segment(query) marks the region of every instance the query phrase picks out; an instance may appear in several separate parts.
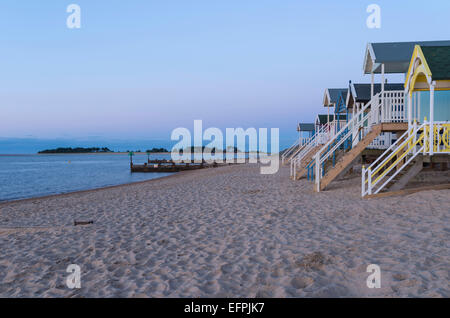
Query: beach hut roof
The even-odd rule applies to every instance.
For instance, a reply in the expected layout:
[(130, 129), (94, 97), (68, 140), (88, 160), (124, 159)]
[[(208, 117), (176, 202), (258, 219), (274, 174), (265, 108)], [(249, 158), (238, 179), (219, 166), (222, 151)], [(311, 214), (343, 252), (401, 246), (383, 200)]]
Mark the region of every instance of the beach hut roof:
[(450, 46), (434, 46), (430, 47), (421, 47), (421, 48), (431, 72), (433, 80), (446, 80), (450, 79)]
[(299, 123), (298, 126), (298, 131), (307, 132), (311, 132), (315, 130), (315, 127), (313, 123)]
[(346, 115), (344, 114), (335, 115), (335, 114), (321, 114), (317, 116), (316, 120), (316, 124), (324, 125), (328, 123), (328, 115), (331, 123), (332, 122), (333, 122), (336, 115), (336, 119), (337, 119), (339, 115), (339, 120), (341, 120), (345, 121), (346, 119)]
[(450, 46), (450, 41), (419, 41), (415, 42), (403, 42), (381, 43), (370, 43), (367, 45), (364, 62), (364, 73), (369, 75), (372, 71), (375, 73), (381, 73), (381, 64), (385, 64), (385, 73), (406, 73), (408, 69), (415, 45), (419, 45), (423, 47), (431, 47)]
[(332, 89), (329, 88), (325, 90), (324, 98), (324, 102), (323, 103), (324, 107), (334, 107), (339, 101), (340, 96), (342, 96), (345, 102), (348, 90), (344, 88)]
[[(318, 115), (316, 119), (316, 123), (319, 123), (321, 125), (327, 124), (328, 123), (328, 115), (326, 113), (325, 115), (321, 114), (319, 115)], [(330, 121), (332, 121), (333, 116), (331, 114), (329, 117), (330, 117)]]
[[(371, 84), (356, 84), (352, 83), (350, 86), (350, 93), (356, 102), (367, 102), (371, 100)], [(391, 91), (404, 90), (404, 83), (385, 83), (385, 91)], [(381, 90), (381, 84), (374, 84), (374, 94), (378, 94)]]

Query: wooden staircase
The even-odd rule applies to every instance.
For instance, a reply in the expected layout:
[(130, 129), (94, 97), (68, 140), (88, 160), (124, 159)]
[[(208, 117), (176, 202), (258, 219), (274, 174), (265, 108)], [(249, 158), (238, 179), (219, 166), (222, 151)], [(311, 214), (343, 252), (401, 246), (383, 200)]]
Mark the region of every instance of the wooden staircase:
[(298, 168), (296, 173), (295, 174), (295, 180), (298, 180), (302, 178), (305, 174), (306, 173), (308, 164), (313, 160), (313, 156), (321, 149), (322, 145), (318, 145), (318, 146), (312, 148), (305, 156), (300, 165), (301, 166), (296, 168)]
[(386, 186), (387, 187), (380, 192), (396, 191), (402, 190), (410, 180), (414, 178), (423, 168), (423, 156), (417, 156), (416, 159), (407, 164)]
[[(346, 169), (366, 148), (382, 131), (382, 125), (377, 125), (372, 127), (371, 131), (354, 147), (343, 156), (336, 164), (332, 169), (327, 172), (320, 182), (320, 190), (322, 191)], [(316, 187), (313, 188), (316, 190)]]
[(306, 146), (304, 145), (302, 146), (298, 146), (298, 149), (294, 151), (291, 155), (288, 156), (283, 160), (282, 165), (284, 166), (291, 163), (289, 162)]

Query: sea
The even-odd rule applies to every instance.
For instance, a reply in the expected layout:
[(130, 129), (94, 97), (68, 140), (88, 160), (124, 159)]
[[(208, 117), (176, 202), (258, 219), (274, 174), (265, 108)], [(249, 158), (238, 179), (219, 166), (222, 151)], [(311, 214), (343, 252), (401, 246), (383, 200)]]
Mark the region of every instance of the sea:
[[(85, 190), (149, 180), (164, 177), (173, 173), (130, 173), (130, 159), (128, 153), (123, 154), (46, 154), (24, 155), (0, 155), (0, 201), (8, 201)], [(135, 154), (132, 161), (137, 164), (147, 162), (147, 154)], [(170, 159), (170, 154), (152, 154), (150, 159)]]

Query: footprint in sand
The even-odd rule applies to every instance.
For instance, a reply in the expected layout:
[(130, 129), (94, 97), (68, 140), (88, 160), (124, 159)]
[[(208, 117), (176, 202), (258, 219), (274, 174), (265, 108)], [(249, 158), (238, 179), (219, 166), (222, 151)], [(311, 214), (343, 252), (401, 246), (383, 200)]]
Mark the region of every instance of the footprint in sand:
[(401, 273), (397, 273), (392, 275), (392, 278), (397, 281), (403, 281), (407, 279), (408, 277), (408, 275)]
[(297, 277), (293, 279), (292, 278), (291, 285), (296, 289), (303, 289), (311, 285), (314, 281), (312, 278), (308, 277), (302, 278), (304, 277)]

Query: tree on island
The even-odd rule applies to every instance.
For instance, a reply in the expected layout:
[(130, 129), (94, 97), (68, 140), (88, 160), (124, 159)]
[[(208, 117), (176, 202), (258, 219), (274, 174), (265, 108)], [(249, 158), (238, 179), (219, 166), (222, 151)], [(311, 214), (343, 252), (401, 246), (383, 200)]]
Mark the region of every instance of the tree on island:
[(100, 148), (98, 147), (91, 147), (87, 148), (79, 147), (74, 148), (68, 147), (58, 147), (60, 148), (43, 150), (38, 152), (40, 154), (44, 154), (65, 153), (107, 153), (112, 152), (109, 148), (105, 147)]
[(153, 148), (145, 151), (147, 152), (145, 153), (165, 153), (170, 152), (167, 149), (163, 148)]

